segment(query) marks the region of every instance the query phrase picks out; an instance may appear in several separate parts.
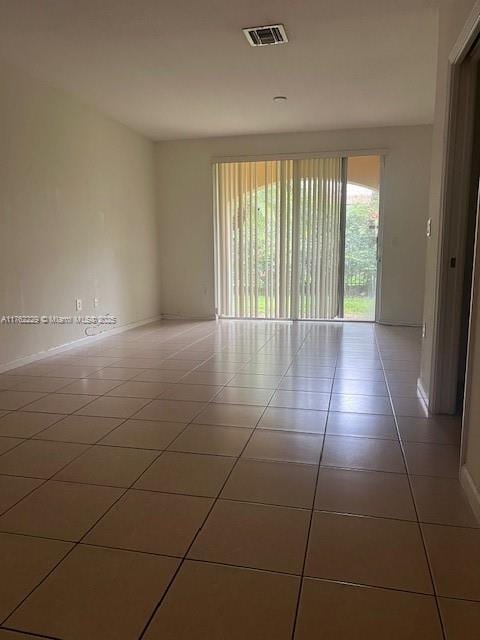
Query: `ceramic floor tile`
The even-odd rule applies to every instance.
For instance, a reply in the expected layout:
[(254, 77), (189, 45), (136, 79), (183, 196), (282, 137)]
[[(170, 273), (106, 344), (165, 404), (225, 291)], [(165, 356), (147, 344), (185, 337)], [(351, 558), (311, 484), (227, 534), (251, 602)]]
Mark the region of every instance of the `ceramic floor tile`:
[(235, 373), (250, 373), (260, 375), (282, 375), (287, 371), (288, 364), (276, 363), (257, 363), (253, 362), (251, 363), (243, 364), (238, 367), (235, 371)]
[(86, 450), (87, 446), (79, 444), (69, 443), (51, 442), (36, 440), (27, 440), (22, 442), (19, 446), (4, 454), (0, 458), (0, 474), (14, 475), (48, 479)]
[(370, 369), (371, 370), (362, 369), (358, 367), (337, 367), (335, 371), (335, 379), (356, 380), (378, 382), (383, 382), (385, 378), (382, 370)]
[(251, 428), (255, 427), (264, 410), (264, 407), (260, 407), (244, 405), (228, 404), (222, 404), (210, 404), (198, 415), (194, 419), (194, 423), (229, 426)]
[(333, 386), (333, 393), (338, 394), (357, 395), (380, 396), (389, 396), (385, 382), (379, 381), (360, 380), (336, 379)]
[(4, 475), (0, 477), (0, 514), (1, 514), (18, 502), (41, 484), (42, 480), (38, 479), (9, 476)]
[(406, 417), (397, 417), (398, 425), (401, 439), (405, 442), (412, 442), (446, 444), (460, 444), (461, 426), (458, 420), (445, 416), (435, 416), (428, 419), (424, 418)]
[(366, 414), (331, 412), (328, 417), (326, 430), (328, 435), (359, 436), (363, 436), (377, 438), (398, 439), (395, 423), (393, 416)]
[(362, 370), (382, 370), (382, 362), (378, 356), (372, 354), (372, 347), (367, 352), (353, 351), (349, 353), (343, 352), (339, 353), (336, 362), (336, 366), (339, 368), (352, 368), (357, 366)]
[(282, 507), (218, 500), (215, 504), (212, 511), (188, 553), (190, 559), (205, 560), (240, 566), (297, 574), (301, 573), (310, 517), (309, 511)]
[(343, 395), (333, 393), (331, 398), (330, 407), (331, 411), (389, 415), (393, 415), (389, 398), (378, 396), (354, 395)]
[(220, 403), (254, 405), (266, 407), (270, 401), (274, 393), (274, 391), (270, 389), (260, 388), (254, 388), (227, 386), (216, 395), (213, 402)]
[(258, 428), (263, 429), (270, 429), (292, 431), (307, 432), (321, 434), (325, 431), (325, 427), (327, 419), (327, 412), (312, 410), (272, 407), (268, 407), (258, 424)]
[(145, 420), (150, 420), (173, 421), (187, 423), (191, 421), (206, 405), (200, 402), (157, 399), (153, 401), (136, 414), (134, 418)]
[(181, 383), (169, 385), (162, 394), (162, 399), (179, 400), (209, 402), (220, 391), (222, 387), (218, 385), (214, 385), (198, 384), (199, 385)]
[[(25, 441), (18, 438), (8, 437), (0, 437), (0, 456), (8, 451), (15, 448), (18, 445)], [(0, 472), (1, 474), (1, 469)]]
[(146, 382), (130, 380), (112, 388), (106, 395), (111, 396), (152, 399), (156, 398), (168, 388), (168, 384), (164, 382)]
[(38, 433), (35, 437), (36, 439), (57, 441), (62, 442), (73, 442), (89, 444), (93, 444), (97, 442), (116, 427), (122, 423), (122, 419), (112, 418), (83, 416), (79, 415), (70, 415), (56, 422), (50, 427)]
[(421, 398), (395, 397), (392, 400), (396, 416), (405, 416), (423, 418), (428, 418), (429, 414), (427, 405)]
[(400, 382), (412, 385), (413, 384), (417, 384), (418, 378), (418, 373), (406, 371), (388, 371), (385, 373), (389, 386), (391, 382), (396, 383), (400, 383)]
[(164, 358), (144, 357), (146, 358), (138, 357), (127, 357), (119, 360), (111, 367), (132, 368), (150, 369), (165, 368), (169, 367), (163, 367)]
[(52, 366), (52, 369), (44, 375), (55, 377), (69, 377), (73, 379), (77, 379), (87, 377), (101, 369), (100, 365), (88, 366), (64, 365), (58, 366)]
[(201, 640), (207, 638), (211, 640), (263, 640), (270, 638), (277, 640), (290, 640), (293, 627), (299, 582), (297, 577), (192, 561), (185, 561), (173, 585), (145, 633), (145, 640)]
[(408, 360), (399, 357), (391, 358), (383, 357), (383, 366), (386, 372), (391, 371), (407, 371), (419, 374), (420, 366), (420, 359)]
[(47, 393), (56, 391), (63, 388), (72, 383), (71, 378), (60, 378), (48, 377), (32, 376), (23, 378), (20, 384), (15, 385), (15, 390), (19, 391), (42, 392)]
[(225, 456), (239, 456), (253, 431), (244, 427), (228, 427), (194, 424), (187, 427), (173, 442), (167, 449), (178, 452), (211, 454)]
[(255, 431), (242, 456), (246, 458), (276, 461), (304, 463), (305, 464), (318, 464), (323, 442), (323, 436), (303, 433), (297, 433), (278, 431), (273, 431), (264, 429)]
[(146, 622), (169, 583), (179, 562), (175, 559), (126, 551), (78, 546), (7, 621), (9, 626), (23, 631), (76, 640), (100, 638), (104, 640), (130, 640), (138, 638)]
[(135, 488), (147, 490), (210, 497), (217, 497), (235, 462), (234, 458), (215, 455), (191, 454), (166, 451), (153, 463), (135, 484)]
[(346, 436), (330, 436), (326, 435), (324, 449), (321, 462), (322, 466), (338, 467), (400, 473), (405, 473), (405, 468), (400, 447), (398, 442), (382, 439), (350, 437)]
[(308, 578), (304, 580), (296, 628), (295, 640), (311, 640), (318, 638), (341, 640), (349, 640), (353, 638), (373, 640), (402, 640), (418, 638), (420, 633), (423, 640), (443, 640), (443, 635), (434, 598), (429, 596), (377, 588), (336, 583)]
[(317, 467), (313, 465), (260, 461), (241, 458), (235, 467), (222, 492), (221, 497), (248, 502), (255, 502), (283, 506), (306, 508), (310, 509), (312, 505), (317, 471)]
[(0, 629), (0, 640), (49, 640), (45, 636), (41, 636), (37, 635), (33, 636), (29, 634), (24, 634), (20, 632), (11, 631), (5, 630)]
[[(34, 377), (16, 375), (0, 374), (0, 390), (9, 390), (13, 389), (18, 388), (21, 383), (25, 381), (26, 382)], [(26, 390), (31, 390), (29, 389), (23, 389)]]
[(428, 523), (434, 523), (448, 525), (472, 527), (480, 527), (479, 523), (472, 511), (458, 479), (424, 476), (411, 476), (411, 482), (420, 521)]
[(439, 605), (447, 636), (447, 640), (477, 640), (478, 636), (478, 630), (480, 627), (480, 603), (444, 598), (439, 598)]
[(149, 382), (175, 383), (179, 381), (184, 374), (182, 371), (169, 370), (151, 369), (145, 369), (136, 374), (132, 379), (136, 381)]
[(139, 449), (112, 447), (94, 445), (54, 477), (57, 480), (128, 488), (152, 462), (158, 456), (158, 452)]
[[(17, 377), (20, 381), (27, 378), (39, 376), (50, 376), (53, 366), (54, 365), (50, 365), (35, 363), (30, 364), (22, 366), (9, 371), (9, 375), (13, 377)], [(11, 384), (8, 388), (13, 388)]]
[(392, 398), (399, 398), (403, 397), (414, 398), (420, 398), (420, 393), (416, 382), (399, 382), (389, 381), (389, 388)]
[(96, 545), (121, 548), (137, 551), (174, 556), (183, 556), (203, 523), (213, 503), (212, 499), (147, 491), (129, 490), (100, 521), (85, 538), (85, 542)]
[(164, 370), (171, 370), (180, 371), (186, 373), (194, 369), (200, 365), (205, 361), (201, 359), (193, 360), (177, 360), (174, 358), (170, 358), (162, 361), (156, 368), (160, 368)]
[(185, 424), (177, 422), (169, 422), (131, 419), (124, 422), (101, 440), (100, 444), (115, 446), (162, 450), (167, 448), (170, 443), (184, 430)]
[(85, 394), (94, 396), (103, 395), (121, 384), (120, 381), (116, 381), (84, 378), (70, 383), (70, 384), (61, 388), (57, 393), (80, 394)]
[(300, 391), (288, 390), (277, 390), (274, 394), (270, 404), (271, 406), (276, 407), (293, 408), (311, 410), (327, 411), (330, 403), (330, 393), (321, 393)]
[(100, 370), (98, 370), (88, 375), (88, 379), (97, 379), (117, 381), (123, 381), (131, 379), (136, 376), (143, 372), (143, 368), (129, 368), (111, 367), (107, 367)]
[(108, 397), (104, 396), (95, 400), (88, 405), (76, 412), (81, 415), (104, 417), (123, 418), (130, 417), (148, 404), (150, 401), (146, 399), (115, 397)]
[(286, 375), (290, 376), (307, 377), (324, 378), (328, 378), (333, 379), (335, 372), (335, 367), (331, 366), (319, 366), (299, 364), (295, 364), (288, 368)]
[(78, 541), (88, 530), (120, 496), (123, 491), (107, 487), (103, 487), (48, 481), (25, 498), (0, 518), (0, 531), (49, 538), (54, 538), (66, 541)]
[[(223, 372), (193, 371), (182, 376), (178, 381), (183, 384), (193, 384), (217, 385), (222, 386), (229, 383), (235, 375), (235, 373)], [(175, 382), (172, 379), (171, 382)]]
[(11, 412), (0, 418), (0, 436), (4, 436), (24, 438), (28, 438), (44, 430), (61, 419), (62, 415), (42, 413), (34, 413), (22, 411)]
[(30, 411), (51, 413), (58, 414), (71, 414), (92, 402), (96, 399), (96, 396), (77, 394), (78, 395), (59, 393), (53, 393), (47, 395), (36, 401), (24, 407), (24, 411)]
[(316, 577), (345, 582), (392, 588), (429, 594), (433, 593), (428, 567), (418, 524), (412, 522), (319, 512), (314, 512), (307, 556), (305, 574), (310, 577)]
[(245, 387), (261, 389), (270, 389), (274, 390), (280, 383), (283, 378), (280, 376), (270, 375), (252, 374), (246, 373), (248, 374), (236, 374), (228, 384), (228, 386), (239, 387)]
[(69, 543), (4, 533), (0, 533), (0, 574), (2, 578), (0, 582), (0, 624), (41, 581), (69, 551), (73, 547)]
[(425, 475), (458, 478), (459, 468), (460, 464), (459, 459), (459, 450), (457, 446), (420, 443), (404, 443), (404, 447), (407, 465), (409, 473), (415, 475)]
[[(74, 542), (90, 528), (88, 545), (81, 543), (20, 607), (7, 623), (19, 630), (18, 637), (136, 640), (154, 613), (144, 639), (219, 638), (232, 640), (264, 638), (414, 638), (440, 640), (441, 633), (418, 523), (385, 381), (392, 395), (420, 519), (443, 531), (426, 532), (436, 580), (444, 590), (440, 604), (449, 640), (465, 640), (476, 630), (477, 602), (458, 600), (458, 592), (477, 598), (477, 536), (480, 532), (457, 482), (459, 427), (454, 418), (420, 418), (417, 381), (421, 343), (419, 330), (350, 323), (259, 323), (222, 320), (218, 322), (162, 321), (89, 344), (0, 375), (0, 479), (0, 525), (25, 534), (6, 534), (10, 539), (45, 540), (30, 536), (59, 536)], [(314, 574), (305, 580), (295, 633), (293, 629), (299, 584), (302, 569), (314, 495), (316, 499), (308, 565)], [(162, 554), (184, 555), (191, 542), (206, 561), (186, 559), (159, 609), (155, 609), (178, 564)]]
[(38, 392), (17, 391), (11, 390), (0, 391), (0, 410), (17, 410), (43, 397), (46, 394)]
[(416, 515), (406, 475), (390, 473), (362, 471), (321, 467), (319, 473), (315, 503), (315, 508), (319, 510), (410, 520), (416, 521)]
[(424, 524), (422, 528), (424, 532), (427, 550), (430, 560), (437, 593), (441, 596), (480, 601), (480, 573), (478, 569), (480, 565), (480, 529), (475, 529), (436, 525)]

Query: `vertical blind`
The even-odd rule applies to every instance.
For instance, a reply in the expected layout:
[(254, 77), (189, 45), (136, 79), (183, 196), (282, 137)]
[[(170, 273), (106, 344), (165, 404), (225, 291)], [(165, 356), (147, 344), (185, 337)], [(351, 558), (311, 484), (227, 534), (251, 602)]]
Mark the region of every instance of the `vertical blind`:
[(334, 318), (339, 312), (339, 292), (342, 251), (342, 210), (344, 187), (344, 162), (342, 158), (319, 158), (312, 159), (217, 163), (214, 167), (215, 183), (217, 295), (218, 313), (222, 317), (324, 319)]

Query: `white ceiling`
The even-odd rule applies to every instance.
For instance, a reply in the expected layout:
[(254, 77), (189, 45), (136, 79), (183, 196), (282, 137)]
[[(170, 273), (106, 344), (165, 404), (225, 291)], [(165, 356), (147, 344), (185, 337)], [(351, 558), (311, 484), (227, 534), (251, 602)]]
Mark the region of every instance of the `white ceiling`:
[[(437, 37), (437, 12), (434, 0), (0, 0), (0, 56), (57, 86), (62, 87), (120, 121), (156, 139), (183, 138), (266, 132), (300, 131), (375, 126), (431, 123), (433, 116)], [(284, 22), (291, 43), (251, 49), (240, 28), (272, 23)], [(287, 103), (273, 103), (272, 96), (288, 95)]]

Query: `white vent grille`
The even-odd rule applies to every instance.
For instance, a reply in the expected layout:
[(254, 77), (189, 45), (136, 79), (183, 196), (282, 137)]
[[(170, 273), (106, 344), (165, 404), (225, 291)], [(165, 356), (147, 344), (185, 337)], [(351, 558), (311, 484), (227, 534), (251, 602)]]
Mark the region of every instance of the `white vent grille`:
[(242, 30), (247, 40), (252, 47), (280, 44), (288, 42), (288, 38), (283, 24), (277, 24), (273, 25), (246, 28)]

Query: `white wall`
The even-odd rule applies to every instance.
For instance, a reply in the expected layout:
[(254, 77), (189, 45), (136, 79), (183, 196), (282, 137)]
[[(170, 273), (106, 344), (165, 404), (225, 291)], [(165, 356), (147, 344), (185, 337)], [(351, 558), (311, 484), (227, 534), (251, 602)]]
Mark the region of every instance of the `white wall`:
[(161, 142), (157, 144), (157, 166), (158, 196), (161, 230), (160, 246), (161, 252), (162, 312), (166, 314), (201, 317), (210, 316), (214, 313), (213, 219), (212, 212), (212, 158), (216, 157), (349, 150), (386, 149), (386, 163), (382, 189), (384, 216), (384, 246), (380, 320), (386, 322), (420, 324), (422, 319), (423, 299), (423, 273), (425, 257), (425, 225), (427, 216), (431, 142), (431, 126), (413, 126), (326, 132), (233, 137)]
[(480, 519), (480, 395), (478, 391), (480, 387), (480, 248), (480, 234), (477, 229), (477, 252), (474, 276), (474, 292), (472, 300), (472, 312), (470, 334), (468, 368), (464, 422), (464, 430), (462, 448), (462, 480), (471, 500), (472, 504)]
[(432, 356), (438, 280), (438, 270), (440, 211), (446, 140), (448, 89), (447, 85), (449, 70), (448, 58), (452, 48), (463, 27), (466, 20), (476, 0), (440, 0), (439, 31), (435, 111), (433, 127), (431, 177), (429, 203), (429, 216), (432, 220), (432, 235), (427, 241), (425, 270), (425, 293), (423, 317), (426, 328), (426, 333), (423, 344), (421, 372), (420, 379), (426, 395), (430, 395)]
[[(153, 143), (59, 91), (55, 90), (11, 67), (0, 66), (0, 149), (0, 315), (39, 314), (75, 315), (75, 297), (83, 298), (83, 314), (93, 314), (93, 297), (98, 296), (101, 304), (94, 313), (117, 315), (119, 326), (159, 314), (158, 249), (158, 233), (155, 204), (155, 164)], [(0, 326), (0, 366), (15, 360), (73, 340), (83, 336), (83, 328), (76, 326)]]
[[(427, 329), (423, 344), (420, 381), (428, 396), (430, 394), (432, 381), (431, 374), (438, 278), (439, 239), (442, 187), (445, 170), (444, 164), (446, 143), (449, 63), (449, 55), (467, 20), (475, 4), (475, 0), (441, 0), (439, 20), (439, 42), (437, 68), (437, 85), (432, 147), (432, 160), (429, 213), (432, 219), (432, 236), (427, 242), (425, 277), (424, 321)], [(461, 480), (477, 513), (480, 518), (480, 397), (478, 391), (480, 387), (480, 298), (478, 291), (473, 303), (473, 309), (469, 360), (470, 360), (468, 385), (466, 391), (466, 411), (464, 417), (464, 440), (462, 444), (463, 466), (461, 472)], [(480, 276), (480, 264), (476, 264), (477, 289)], [(477, 263), (478, 261), (478, 237), (477, 239)]]

